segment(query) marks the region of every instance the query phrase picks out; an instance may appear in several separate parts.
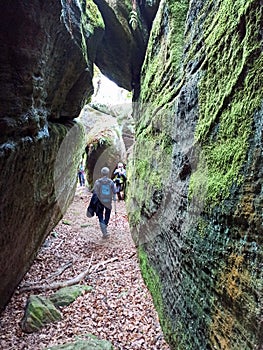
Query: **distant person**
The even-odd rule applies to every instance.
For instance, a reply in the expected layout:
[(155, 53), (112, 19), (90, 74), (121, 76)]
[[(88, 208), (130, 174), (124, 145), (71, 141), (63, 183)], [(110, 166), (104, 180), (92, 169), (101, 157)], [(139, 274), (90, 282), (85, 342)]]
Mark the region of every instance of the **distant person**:
[(84, 171), (84, 167), (82, 163), (81, 163), (78, 170), (78, 177), (80, 186), (85, 186), (85, 180)]
[(103, 234), (103, 238), (107, 238), (109, 235), (107, 231), (107, 227), (110, 218), (112, 206), (112, 200), (116, 201), (116, 187), (113, 181), (108, 177), (110, 171), (108, 167), (103, 167), (101, 170), (102, 177), (95, 181), (93, 193), (98, 197), (99, 202), (97, 205), (97, 209), (96, 213), (98, 217), (101, 230), (102, 234)]
[[(113, 180), (116, 186), (118, 199), (120, 200), (125, 198), (125, 192), (127, 176), (126, 175), (126, 170), (123, 164), (124, 163), (119, 162), (115, 170), (114, 171), (113, 176), (114, 176)], [(122, 198), (121, 192), (123, 192), (123, 196)]]
[(97, 82), (97, 87), (95, 92), (94, 97), (96, 97), (100, 89), (101, 84), (101, 80), (100, 78)]

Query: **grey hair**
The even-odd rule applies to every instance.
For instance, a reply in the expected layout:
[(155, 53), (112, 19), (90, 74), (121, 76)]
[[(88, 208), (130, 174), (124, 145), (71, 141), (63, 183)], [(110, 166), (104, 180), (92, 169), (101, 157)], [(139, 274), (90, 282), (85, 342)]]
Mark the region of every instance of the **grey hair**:
[(104, 167), (101, 169), (101, 173), (103, 176), (107, 176), (108, 175), (110, 171), (108, 167)]

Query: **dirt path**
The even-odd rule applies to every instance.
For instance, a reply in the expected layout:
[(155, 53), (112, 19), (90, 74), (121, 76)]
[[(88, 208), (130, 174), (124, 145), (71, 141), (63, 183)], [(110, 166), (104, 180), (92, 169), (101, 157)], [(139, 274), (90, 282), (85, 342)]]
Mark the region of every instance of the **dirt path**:
[[(136, 251), (130, 234), (124, 202), (117, 202), (117, 217), (113, 212), (108, 230), (111, 235), (110, 239), (102, 240), (97, 217), (88, 219), (85, 214), (90, 195), (86, 188), (78, 187), (74, 201), (64, 217), (42, 247), (33, 265), (21, 284), (36, 282), (43, 282), (47, 276), (53, 273), (70, 261), (73, 261), (72, 267), (66, 270), (58, 279), (63, 280), (71, 278), (87, 268), (89, 264), (93, 266), (112, 258), (117, 258), (113, 262), (102, 265), (82, 282), (94, 287), (92, 291), (78, 298), (74, 303), (62, 309), (63, 317), (61, 321), (43, 328), (38, 333), (28, 334), (21, 332), (20, 323), (23, 316), (25, 304), (29, 293), (20, 294), (16, 292), (0, 319), (0, 349), (12, 350), (41, 350), (48, 346), (73, 341), (80, 335), (92, 333), (102, 339), (106, 339), (112, 342), (116, 350), (134, 350), (138, 349), (157, 350), (165, 350), (169, 349), (164, 340), (152, 302), (150, 295), (143, 282), (138, 265)], [(51, 292), (47, 292), (40, 295), (49, 295)]]

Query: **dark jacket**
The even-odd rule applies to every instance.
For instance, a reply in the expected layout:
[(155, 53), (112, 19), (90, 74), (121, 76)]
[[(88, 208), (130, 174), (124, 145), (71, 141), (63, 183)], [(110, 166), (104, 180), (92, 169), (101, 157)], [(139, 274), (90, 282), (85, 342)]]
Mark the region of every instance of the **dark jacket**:
[(86, 212), (86, 216), (89, 217), (89, 218), (94, 216), (94, 214), (97, 214), (97, 209), (99, 204), (99, 200), (96, 193), (93, 193), (92, 197), (91, 197), (89, 205)]

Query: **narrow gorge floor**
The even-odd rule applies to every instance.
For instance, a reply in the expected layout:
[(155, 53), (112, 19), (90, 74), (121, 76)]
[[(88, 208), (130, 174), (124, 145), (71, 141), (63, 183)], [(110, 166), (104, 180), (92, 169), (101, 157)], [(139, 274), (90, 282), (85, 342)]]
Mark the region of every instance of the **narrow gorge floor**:
[[(0, 318), (0, 349), (12, 350), (42, 350), (49, 346), (71, 342), (88, 333), (92, 333), (99, 338), (110, 341), (116, 350), (134, 350), (138, 349), (157, 350), (165, 350), (170, 349), (164, 340), (150, 294), (145, 286), (140, 273), (136, 251), (130, 234), (125, 205), (123, 201), (117, 203), (117, 216), (113, 211), (109, 227), (110, 239), (102, 240), (97, 217), (88, 219), (85, 214), (90, 197), (89, 191), (83, 187), (78, 187), (74, 200), (64, 217), (44, 243), (32, 266)], [(24, 285), (38, 282), (44, 285), (62, 266), (70, 265), (56, 280), (67, 280), (76, 276), (90, 266), (90, 272), (82, 282), (93, 287), (92, 291), (81, 296), (70, 305), (62, 309), (63, 317), (61, 321), (46, 326), (36, 333), (26, 334), (20, 329), (20, 323), (23, 316), (27, 299), (30, 294), (50, 295), (53, 291), (39, 292), (35, 291), (22, 293), (18, 290)]]

